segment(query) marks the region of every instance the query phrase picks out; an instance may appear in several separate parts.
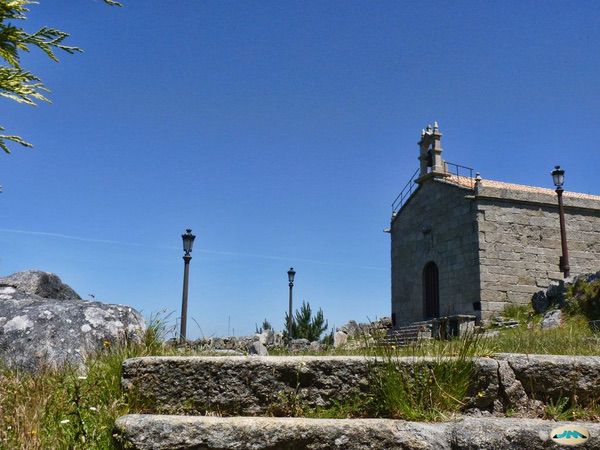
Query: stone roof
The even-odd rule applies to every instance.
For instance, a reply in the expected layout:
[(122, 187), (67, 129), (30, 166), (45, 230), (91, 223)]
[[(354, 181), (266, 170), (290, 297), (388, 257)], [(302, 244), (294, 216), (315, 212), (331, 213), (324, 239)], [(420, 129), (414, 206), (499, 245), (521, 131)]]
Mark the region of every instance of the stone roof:
[[(486, 179), (481, 179), (480, 184), (480, 188), (491, 188), (500, 189), (524, 193), (543, 194), (555, 196), (555, 190), (533, 186), (510, 183)], [(475, 181), (473, 178), (453, 175), (443, 180), (462, 187), (473, 189)], [(565, 190), (563, 196), (575, 199), (580, 199), (596, 201), (600, 201), (600, 196), (575, 192), (571, 192)]]

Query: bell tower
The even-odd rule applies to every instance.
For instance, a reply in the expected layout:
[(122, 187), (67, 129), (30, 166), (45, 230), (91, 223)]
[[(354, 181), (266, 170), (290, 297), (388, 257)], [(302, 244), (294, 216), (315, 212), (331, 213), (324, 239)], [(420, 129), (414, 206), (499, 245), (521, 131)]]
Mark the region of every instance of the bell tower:
[(437, 121), (432, 126), (428, 124), (427, 128), (422, 130), (421, 139), (418, 143), (420, 150), (420, 154), (419, 158), (420, 164), (420, 173), (419, 177), (416, 181), (419, 183), (429, 178), (435, 178), (448, 176), (445, 163), (441, 156), (442, 151), (441, 142), (441, 135)]

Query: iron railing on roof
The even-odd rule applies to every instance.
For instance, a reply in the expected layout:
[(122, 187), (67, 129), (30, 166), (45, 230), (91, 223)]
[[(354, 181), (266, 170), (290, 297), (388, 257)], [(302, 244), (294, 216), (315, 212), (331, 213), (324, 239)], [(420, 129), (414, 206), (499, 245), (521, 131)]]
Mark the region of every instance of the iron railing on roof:
[(474, 188), (473, 168), (452, 163), (448, 162), (444, 162), (445, 166), (445, 170), (448, 175), (448, 179), (471, 189), (475, 189)]
[(392, 204), (392, 209), (393, 213), (397, 212), (416, 188), (416, 183), (417, 175), (421, 172), (418, 168), (395, 199)]
[[(469, 167), (445, 161), (445, 170), (448, 180), (464, 186), (474, 190), (475, 181), (473, 177), (473, 169)], [(416, 181), (421, 169), (417, 169), (402, 190), (394, 200), (392, 204), (392, 212), (395, 213), (401, 209), (404, 204), (416, 189), (417, 187)]]

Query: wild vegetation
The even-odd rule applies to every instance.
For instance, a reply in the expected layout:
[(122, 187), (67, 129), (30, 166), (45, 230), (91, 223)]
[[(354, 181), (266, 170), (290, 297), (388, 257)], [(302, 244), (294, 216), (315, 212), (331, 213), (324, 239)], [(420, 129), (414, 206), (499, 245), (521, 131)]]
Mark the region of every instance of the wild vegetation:
[(568, 286), (567, 291), (567, 297), (568, 301), (565, 310), (572, 315), (582, 315), (591, 320), (600, 320), (600, 279), (591, 282), (587, 282), (583, 279), (579, 279), (573, 284)]
[[(542, 317), (533, 313), (529, 307), (511, 307), (503, 313), (522, 322), (517, 328), (501, 330), (497, 336), (485, 337), (481, 335), (447, 341), (425, 340), (406, 347), (371, 347), (351, 350), (327, 349), (325, 355), (346, 354), (377, 355), (384, 357), (387, 363), (384, 368), (371, 370), (371, 390), (367, 396), (353, 399), (326, 409), (305, 407), (297, 399), (287, 398), (271, 414), (316, 417), (390, 417), (411, 420), (445, 420), (460, 411), (472, 370), (470, 356), (488, 356), (497, 352), (514, 352), (536, 354), (597, 355), (600, 338), (588, 325), (589, 311), (594, 311), (597, 296), (596, 285), (589, 287), (576, 285), (569, 294), (569, 299), (577, 298), (577, 305), (570, 306), (562, 327), (543, 331), (539, 326)], [(112, 427), (117, 416), (138, 411), (135, 407), (135, 401), (120, 389), (121, 366), (124, 359), (138, 356), (192, 354), (192, 348), (176, 348), (165, 343), (164, 328), (160, 321), (155, 321), (147, 330), (142, 344), (129, 343), (114, 349), (107, 343), (103, 352), (88, 360), (85, 372), (74, 368), (47, 369), (35, 374), (6, 369), (0, 371), (0, 448), (41, 449), (113, 449)], [(571, 398), (564, 397), (546, 405), (543, 417), (560, 420), (600, 420), (600, 404), (593, 402), (583, 407)], [(422, 364), (409, 371), (398, 364), (398, 356), (434, 356), (434, 364)], [(445, 356), (456, 356), (451, 362)]]
[[(319, 341), (322, 334), (328, 329), (328, 321), (324, 318), (324, 314), (321, 307), (314, 316), (309, 302), (303, 301), (301, 307), (292, 314), (292, 321), (291, 326), (293, 339), (306, 339), (310, 341)], [(284, 339), (288, 340), (287, 331), (287, 326), (289, 317), (286, 312), (284, 322), (285, 328), (283, 333)], [(333, 343), (333, 334), (325, 336), (325, 343)]]

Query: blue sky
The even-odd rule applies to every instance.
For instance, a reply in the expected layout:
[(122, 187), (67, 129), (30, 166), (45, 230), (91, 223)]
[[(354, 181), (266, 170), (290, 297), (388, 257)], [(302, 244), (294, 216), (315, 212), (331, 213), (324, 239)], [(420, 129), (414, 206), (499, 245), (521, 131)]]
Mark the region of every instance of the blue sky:
[(85, 48), (83, 55), (62, 55), (58, 65), (34, 51), (23, 62), (51, 88), (52, 103), (33, 108), (0, 101), (0, 125), (36, 144), (33, 150), (14, 147), (12, 156), (0, 155), (0, 208), (0, 275), (32, 267), (57, 273), (84, 297), (91, 293), (103, 301), (129, 304), (149, 315), (165, 310), (179, 314), (183, 265), (180, 234), (189, 226), (197, 236), (191, 264), (189, 336), (247, 334), (265, 317), (281, 329), (287, 304), (287, 274), (290, 265), (297, 269), (295, 301), (308, 300), (314, 308), (322, 307), (331, 326), (390, 314), (389, 236), (381, 231), (389, 225), (390, 204), (417, 167), (419, 130), (436, 119), (441, 124), (445, 160), (473, 167), (485, 178), (551, 187), (550, 171), (556, 163), (567, 169), (565, 189), (600, 194), (600, 153), (595, 135), (600, 127), (600, 4), (596, 2), (520, 1), (477, 2), (257, 1), (125, 1), (125, 8), (108, 8), (99, 1), (43, 0), (32, 8), (26, 29), (48, 25), (71, 32), (70, 44)]

